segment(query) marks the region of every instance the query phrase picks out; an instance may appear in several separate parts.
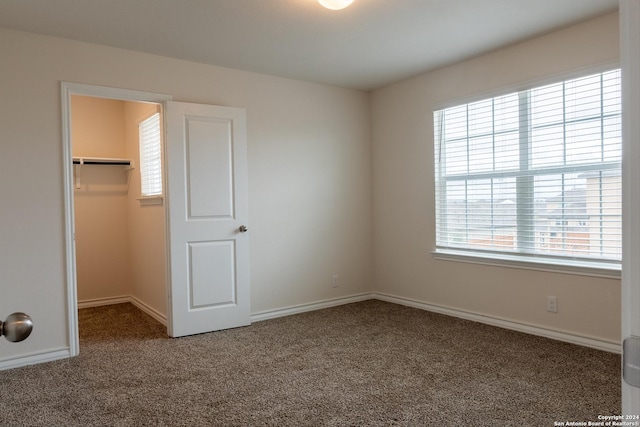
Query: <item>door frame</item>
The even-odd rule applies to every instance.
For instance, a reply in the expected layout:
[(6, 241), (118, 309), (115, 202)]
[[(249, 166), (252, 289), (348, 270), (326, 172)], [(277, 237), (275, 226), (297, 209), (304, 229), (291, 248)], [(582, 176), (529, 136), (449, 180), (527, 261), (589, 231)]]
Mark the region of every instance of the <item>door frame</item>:
[[(100, 86), (67, 82), (62, 81), (61, 86), (62, 124), (62, 149), (64, 186), (65, 250), (66, 284), (67, 294), (67, 325), (69, 348), (69, 356), (77, 356), (79, 352), (78, 305), (77, 292), (77, 269), (75, 251), (75, 231), (74, 192), (71, 129), (71, 96), (76, 95), (135, 102), (150, 102), (164, 105), (164, 102), (174, 100), (171, 95)], [(170, 281), (170, 274), (166, 275), (165, 292), (168, 296)], [(169, 251), (165, 251), (167, 259), (166, 265), (169, 269)], [(172, 316), (169, 309), (166, 316)], [(167, 209), (167, 203), (165, 203), (165, 216)]]

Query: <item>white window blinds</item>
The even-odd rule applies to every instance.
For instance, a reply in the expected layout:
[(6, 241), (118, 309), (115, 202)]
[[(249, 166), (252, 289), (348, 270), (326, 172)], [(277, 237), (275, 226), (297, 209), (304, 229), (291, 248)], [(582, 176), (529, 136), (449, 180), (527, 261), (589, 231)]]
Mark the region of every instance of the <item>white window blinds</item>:
[(141, 193), (143, 197), (150, 196), (157, 196), (162, 195), (162, 165), (161, 142), (160, 113), (156, 113), (139, 124), (140, 167), (141, 181)]
[(436, 249), (454, 249), (476, 252), (489, 252), (542, 257), (619, 262), (621, 258), (621, 113), (620, 70), (614, 70), (454, 107), (434, 112), (436, 203)]

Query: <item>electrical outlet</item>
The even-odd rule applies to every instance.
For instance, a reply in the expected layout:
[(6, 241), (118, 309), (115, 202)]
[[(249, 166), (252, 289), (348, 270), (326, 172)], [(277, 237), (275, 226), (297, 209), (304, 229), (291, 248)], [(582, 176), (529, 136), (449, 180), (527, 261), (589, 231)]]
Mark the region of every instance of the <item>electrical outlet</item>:
[(558, 311), (558, 304), (557, 297), (553, 296), (547, 296), (547, 311), (550, 312), (557, 313)]
[(339, 286), (338, 281), (338, 276), (337, 274), (333, 274), (332, 277), (332, 287), (334, 287), (334, 288)]

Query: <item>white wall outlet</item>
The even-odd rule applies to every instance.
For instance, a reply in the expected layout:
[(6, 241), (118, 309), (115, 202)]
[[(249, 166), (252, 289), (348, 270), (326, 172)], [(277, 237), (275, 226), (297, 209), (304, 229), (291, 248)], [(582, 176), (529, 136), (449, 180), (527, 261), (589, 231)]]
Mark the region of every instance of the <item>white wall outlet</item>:
[(337, 274), (333, 274), (332, 277), (332, 287), (334, 287), (334, 288), (339, 286), (338, 281), (338, 276)]
[(558, 311), (558, 304), (557, 297), (555, 296), (547, 296), (547, 311), (550, 312), (557, 313)]

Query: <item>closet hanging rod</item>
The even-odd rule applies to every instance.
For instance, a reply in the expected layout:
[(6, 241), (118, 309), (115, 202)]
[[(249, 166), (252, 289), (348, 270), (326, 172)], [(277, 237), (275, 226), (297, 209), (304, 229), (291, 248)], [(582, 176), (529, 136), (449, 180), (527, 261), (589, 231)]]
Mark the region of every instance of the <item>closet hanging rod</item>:
[(73, 164), (80, 165), (119, 165), (130, 166), (132, 165), (132, 161), (128, 159), (112, 158), (83, 157), (73, 157)]
[(129, 159), (115, 158), (82, 157), (72, 157), (72, 159), (75, 171), (75, 189), (81, 189), (81, 174), (83, 165), (114, 165), (125, 166), (124, 170), (127, 171), (127, 184), (128, 186), (131, 174), (131, 170), (135, 167), (133, 161)]

